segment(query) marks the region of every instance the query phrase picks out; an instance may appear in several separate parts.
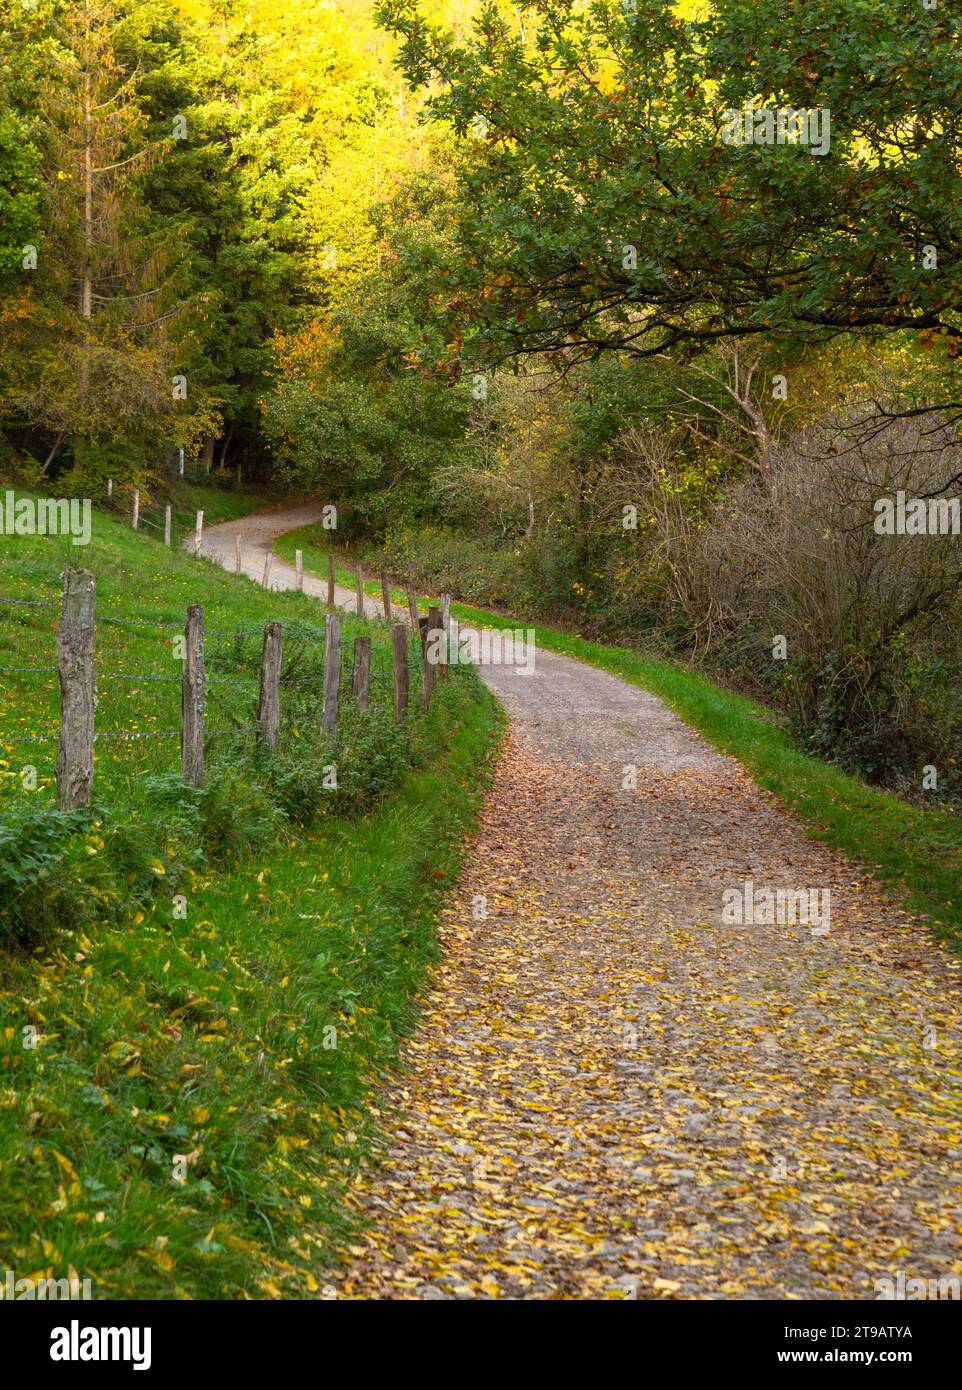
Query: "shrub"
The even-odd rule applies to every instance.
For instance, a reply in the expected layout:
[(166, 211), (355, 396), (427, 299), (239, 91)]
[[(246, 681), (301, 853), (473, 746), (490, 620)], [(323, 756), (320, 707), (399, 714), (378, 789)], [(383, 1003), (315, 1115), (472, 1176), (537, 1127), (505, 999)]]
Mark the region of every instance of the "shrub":
[(21, 811), (12, 807), (0, 822), (0, 945), (38, 946), (58, 927), (72, 928), (82, 925), (89, 915), (91, 905), (84, 863), (83, 840), (95, 817), (88, 810), (67, 812), (46, 808)]
[[(909, 498), (937, 494), (960, 468), (955, 434), (905, 419), (852, 434), (850, 421), (810, 431), (771, 453), (764, 471), (731, 490), (701, 538), (698, 559), (704, 587), (718, 604), (718, 629), (728, 641), (753, 640), (756, 668), (770, 670), (773, 687), (787, 704), (800, 737), (814, 751), (857, 767), (875, 781), (892, 783), (915, 766), (945, 758), (962, 733), (959, 702), (951, 693), (952, 675), (962, 659), (962, 630), (957, 617), (962, 575), (959, 539), (952, 535), (879, 535), (874, 528), (876, 500), (904, 491)], [(787, 638), (787, 662), (771, 661), (771, 642), (779, 633)]]

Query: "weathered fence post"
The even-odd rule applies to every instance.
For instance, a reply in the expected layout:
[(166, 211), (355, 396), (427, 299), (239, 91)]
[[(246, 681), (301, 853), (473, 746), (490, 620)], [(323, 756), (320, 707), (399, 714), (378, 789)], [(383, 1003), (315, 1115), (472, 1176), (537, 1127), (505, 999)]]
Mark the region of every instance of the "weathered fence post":
[(113, 479), (108, 477), (108, 481), (107, 494), (108, 498), (112, 497), (113, 487)]
[(438, 625), (435, 638), (437, 653), (437, 674), (442, 682), (447, 680), (449, 675), (448, 664), (448, 633), (444, 626), (442, 614), (438, 610)]
[(363, 571), (361, 565), (356, 565), (356, 611), (357, 615), (363, 617), (364, 613)]
[(132, 528), (135, 530), (139, 529), (140, 493), (139, 489), (135, 489), (133, 494), (132, 517)]
[(367, 709), (369, 693), (371, 666), (372, 646), (371, 637), (355, 637), (354, 648), (354, 660), (352, 682), (352, 695), (358, 709), (362, 711)]
[(240, 575), (242, 572), (242, 537), (239, 531), (235, 537), (235, 574)]
[(273, 621), (265, 624), (263, 644), (257, 724), (259, 740), (272, 751), (276, 750), (278, 740), (280, 716), (279, 707), (279, 684), (281, 665), (281, 622)]
[(328, 560), (327, 608), (333, 610), (335, 601), (335, 580), (336, 574), (334, 554), (329, 552)]
[(296, 587), (299, 591), (303, 591), (304, 584), (303, 577), (303, 553), (301, 549), (296, 549), (295, 554)]
[(170, 504), (166, 504), (165, 508), (164, 539), (165, 545), (169, 547), (171, 542), (172, 508)]
[(414, 587), (410, 583), (406, 585), (407, 591), (408, 608), (411, 624), (416, 633), (419, 631), (417, 600)]
[(422, 705), (425, 709), (429, 705), (435, 684), (436, 672), (435, 661), (440, 652), (441, 617), (439, 607), (430, 606), (423, 650)]
[(92, 795), (95, 685), (94, 662), (95, 583), (92, 573), (67, 567), (64, 573), (63, 601), (57, 635), (57, 651), (60, 686), (60, 740), (55, 771), (60, 809), (70, 809), (89, 804)]
[(203, 608), (199, 605), (190, 605), (187, 612), (182, 692), (181, 759), (182, 777), (198, 788), (204, 784), (204, 723), (206, 678), (205, 674)]
[(409, 688), (408, 649), (409, 628), (404, 623), (391, 625), (393, 674), (394, 680), (394, 711), (396, 720), (400, 720), (408, 704)]
[(380, 578), (382, 594), (382, 600), (384, 615), (385, 619), (390, 623), (391, 615), (391, 607), (390, 590), (387, 572), (383, 567), (380, 572)]
[(450, 651), (450, 612), (451, 596), (447, 593), (441, 593), (441, 625), (444, 635), (441, 651), (440, 676), (443, 681), (447, 681), (449, 674), (448, 666)]
[(262, 587), (266, 589), (269, 588), (269, 581), (273, 558), (271, 550), (266, 555), (262, 579)]
[(204, 510), (198, 510), (196, 514), (195, 533), (195, 542), (194, 551), (195, 555), (200, 555), (203, 529)]
[(179, 475), (183, 477), (185, 469), (185, 452), (183, 447), (179, 447)]
[(326, 733), (335, 733), (337, 728), (340, 667), (341, 619), (340, 614), (329, 614), (326, 619), (325, 664), (323, 695), (323, 706), (321, 728)]

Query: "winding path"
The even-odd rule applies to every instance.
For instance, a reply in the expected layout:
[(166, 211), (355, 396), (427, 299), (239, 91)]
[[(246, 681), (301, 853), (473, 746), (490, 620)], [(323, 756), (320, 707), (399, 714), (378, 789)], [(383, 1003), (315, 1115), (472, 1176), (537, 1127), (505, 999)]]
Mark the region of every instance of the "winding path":
[[(339, 1297), (699, 1298), (772, 1297), (876, 1298), (899, 1278), (962, 1278), (962, 1038), (958, 960), (933, 942), (926, 928), (884, 900), (869, 874), (818, 845), (729, 758), (717, 754), (656, 698), (573, 659), (539, 651), (534, 676), (490, 666), (482, 673), (510, 716), (510, 735), (459, 885), (440, 924), (444, 952), (383, 1113), (389, 1138), (381, 1165), (362, 1173), (351, 1200), (369, 1223), (335, 1282)], [(831, 890), (831, 926), (825, 936), (804, 925), (733, 925), (723, 920), (723, 894), (749, 881), (761, 888)], [(208, 531), (204, 551), (233, 565), (233, 528), (254, 534), (249, 518)], [(256, 519), (262, 542), (304, 520), (281, 510)], [(293, 568), (275, 560), (274, 583), (293, 582)]]

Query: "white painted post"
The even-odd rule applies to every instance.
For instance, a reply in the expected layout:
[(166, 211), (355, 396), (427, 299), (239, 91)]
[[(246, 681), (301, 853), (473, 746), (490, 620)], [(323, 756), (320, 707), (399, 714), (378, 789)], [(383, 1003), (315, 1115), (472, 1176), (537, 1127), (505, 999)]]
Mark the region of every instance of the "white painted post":
[(165, 505), (165, 514), (164, 533), (165, 545), (169, 547), (171, 543), (171, 532), (172, 510), (171, 504)]
[(242, 540), (241, 533), (237, 533), (235, 537), (235, 574), (242, 574)]
[(185, 455), (183, 446), (179, 450), (179, 475), (183, 477), (185, 469)]
[(203, 522), (204, 514), (203, 510), (198, 510), (196, 514), (195, 539), (195, 546), (194, 550), (195, 554), (200, 554), (203, 529)]
[(298, 590), (303, 591), (303, 555), (302, 550), (297, 549), (295, 553), (296, 585)]
[(140, 494), (139, 489), (135, 489), (133, 497), (132, 528), (136, 530), (139, 528), (139, 516)]
[(107, 494), (109, 499), (112, 495), (113, 487), (113, 479), (108, 477), (108, 489)]

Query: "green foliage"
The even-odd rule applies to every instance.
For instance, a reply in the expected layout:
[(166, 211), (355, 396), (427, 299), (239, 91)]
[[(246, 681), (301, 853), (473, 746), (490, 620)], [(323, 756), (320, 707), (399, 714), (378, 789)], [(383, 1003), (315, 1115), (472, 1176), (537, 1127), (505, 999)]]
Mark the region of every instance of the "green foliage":
[(19, 279), (24, 275), (24, 256), (27, 246), (33, 246), (39, 253), (38, 208), (39, 201), (38, 162), (37, 151), (30, 141), (25, 124), (6, 106), (5, 93), (0, 85), (0, 286)]
[[(724, 0), (693, 21), (662, 0), (580, 6), (549, 0), (519, 26), (494, 6), (486, 7), (470, 40), (460, 41), (420, 16), (415, 0), (386, 0), (381, 14), (404, 42), (402, 57), (410, 82), (429, 91), (431, 112), (465, 136), (482, 117), (484, 138), (466, 141), (459, 172), (462, 187), (458, 283), (481, 342), (496, 354), (554, 350), (568, 360), (610, 349), (655, 356), (669, 347), (786, 328), (798, 336), (843, 328), (878, 335), (912, 328), (942, 334), (950, 347), (958, 340), (959, 266), (950, 210), (960, 207), (958, 94), (962, 80), (958, 16), (947, 6), (908, 13), (902, 1), (824, 0), (787, 8), (776, 0)], [(801, 143), (731, 144), (722, 139), (726, 111), (749, 103), (770, 108), (830, 110), (831, 151), (817, 156)], [(939, 250), (938, 274), (923, 265), (923, 242)]]
[(422, 516), (432, 508), (428, 498), (430, 478), (461, 452), (470, 399), (465, 387), (453, 387), (447, 379), (404, 360), (409, 340), (404, 318), (391, 318), (377, 302), (360, 310), (345, 310), (337, 320), (341, 338), (317, 378), (281, 383), (268, 398), (264, 423), (282, 479), (336, 496), (350, 514), (350, 524), (379, 534), (390, 524)]
[(0, 946), (40, 944), (58, 928), (72, 928), (81, 925), (85, 917), (83, 901), (84, 885), (77, 875), (83, 864), (82, 837), (91, 826), (92, 812), (60, 812), (48, 807), (34, 808), (28, 805), (19, 807), (0, 821)]
[[(65, 815), (51, 807), (54, 743), (13, 742), (50, 729), (56, 714), (55, 686), (30, 672), (6, 675), (0, 722), (0, 1226), (29, 1269), (77, 1267), (101, 1297), (316, 1297), (337, 1247), (352, 1227), (344, 1190), (373, 1145), (369, 1095), (416, 1017), (415, 998), (435, 949), (433, 923), (440, 892), (452, 883), (490, 761), (499, 713), (479, 682), (460, 671), (399, 729), (378, 704), (387, 693), (379, 666), (368, 716), (346, 709), (336, 744), (315, 733), (323, 636), (315, 600), (298, 593), (267, 593), (99, 512), (85, 560), (98, 580), (98, 727), (164, 728), (178, 717), (178, 683), (120, 681), (118, 671), (161, 677), (176, 669), (169, 639), (202, 589), (207, 620), (210, 738), (207, 785), (198, 791), (180, 781), (175, 739), (96, 744), (95, 808)], [(0, 661), (30, 668), (51, 663), (53, 610), (30, 605), (55, 599), (64, 562), (77, 556), (54, 539), (24, 537), (0, 547), (0, 593), (22, 603), (0, 607)], [(251, 726), (262, 623), (280, 618), (285, 634), (282, 744), (275, 760), (227, 734)], [(345, 617), (346, 636), (365, 631), (382, 650), (387, 628)], [(27, 791), (20, 774), (27, 756), (37, 765), (39, 789)], [(336, 793), (318, 785), (332, 757), (340, 773)], [(176, 1156), (189, 1156), (182, 1180)]]

